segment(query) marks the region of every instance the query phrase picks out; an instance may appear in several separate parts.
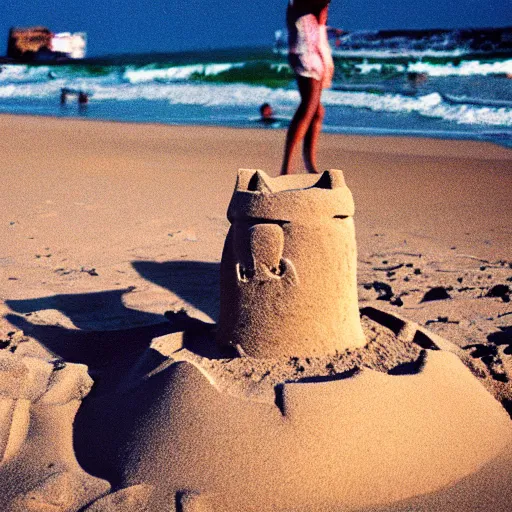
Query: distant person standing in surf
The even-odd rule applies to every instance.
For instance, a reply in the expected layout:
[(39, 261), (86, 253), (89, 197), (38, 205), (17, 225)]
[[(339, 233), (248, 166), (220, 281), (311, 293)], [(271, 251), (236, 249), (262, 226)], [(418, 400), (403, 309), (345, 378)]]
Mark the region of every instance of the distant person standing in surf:
[(316, 156), (316, 150), (319, 134), (321, 130), (324, 114), (324, 107), (320, 104), (322, 89), (331, 86), (334, 67), (327, 36), (327, 29), (328, 5), (331, 0), (289, 0), (286, 17), (288, 30), (289, 62), (295, 73), (299, 91), (301, 98), (301, 102), (292, 120), (286, 138), (284, 158), (280, 174), (290, 174), (292, 159), (297, 146), (303, 141), (303, 157), (306, 170), (311, 173), (317, 173)]

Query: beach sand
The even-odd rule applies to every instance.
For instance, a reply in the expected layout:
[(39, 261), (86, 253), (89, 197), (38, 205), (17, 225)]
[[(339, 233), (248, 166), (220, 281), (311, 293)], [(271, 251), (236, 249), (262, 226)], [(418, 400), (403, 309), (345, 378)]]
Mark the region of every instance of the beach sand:
[[(272, 177), (279, 172), (285, 131), (149, 125), (2, 115), (0, 119), (0, 177), (0, 237), (0, 348), (60, 364), (59, 360), (86, 365), (95, 384), (85, 401), (106, 395), (115, 388), (155, 337), (169, 332), (163, 313), (184, 308), (190, 315), (206, 321), (217, 320), (219, 309), (219, 268), (222, 249), (229, 225), (225, 215), (238, 168), (264, 169)], [(413, 321), (456, 344), (474, 362), (481, 384), (512, 414), (512, 201), (512, 150), (488, 143), (418, 138), (345, 136), (322, 134), (319, 146), (319, 167), (342, 169), (356, 204), (355, 224), (358, 247), (358, 289), (360, 306), (378, 306)], [(510, 456), (505, 461), (467, 477), (452, 495), (449, 488), (441, 498), (413, 499), (403, 510), (508, 510), (503, 498), (506, 485), (511, 496)], [(94, 480), (83, 488), (97, 489), (95, 497), (107, 492), (108, 485)], [(140, 485), (132, 495), (132, 504), (144, 499), (145, 488)], [(67, 396), (76, 407), (87, 392)], [(116, 510), (114, 498), (96, 510)], [(63, 410), (71, 423), (76, 410)], [(73, 504), (78, 511), (87, 500)]]

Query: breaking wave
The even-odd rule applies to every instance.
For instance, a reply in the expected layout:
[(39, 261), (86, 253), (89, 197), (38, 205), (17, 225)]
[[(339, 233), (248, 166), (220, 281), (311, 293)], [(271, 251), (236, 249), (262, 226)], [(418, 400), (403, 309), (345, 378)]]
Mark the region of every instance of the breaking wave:
[[(180, 83), (156, 84), (151, 81), (147, 82), (109, 84), (84, 79), (74, 83), (75, 87), (87, 89), (94, 101), (118, 101), (161, 100), (177, 105), (226, 106), (247, 106), (256, 107), (263, 103), (268, 102), (278, 107), (282, 105), (295, 105), (299, 100), (299, 93), (294, 89), (274, 88), (241, 84), (228, 84), (224, 85), (186, 82)], [(326, 106), (335, 107), (339, 106), (370, 110), (376, 112), (387, 112), (413, 114), (452, 121), (458, 124), (472, 124), (502, 126), (512, 126), (512, 101), (509, 107), (498, 108), (465, 104), (455, 105), (445, 101), (441, 95), (436, 93), (413, 97), (400, 94), (375, 94), (368, 92), (324, 91), (323, 101)], [(43, 83), (0, 85), (0, 98), (57, 98), (61, 88), (68, 84), (64, 79)]]
[(512, 75), (512, 59), (501, 61), (489, 62), (474, 60), (453, 62), (449, 62), (444, 64), (435, 64), (423, 61), (412, 63), (408, 66), (408, 70), (414, 72), (425, 73), (429, 76), (472, 76), (477, 75), (482, 76), (503, 74), (508, 75)]
[(442, 119), (452, 121), (458, 124), (472, 124), (500, 126), (512, 126), (512, 102), (509, 108), (501, 108), (474, 106), (467, 104), (454, 105), (444, 101), (441, 95), (437, 93), (413, 97), (396, 94), (385, 94), (381, 95), (362, 92), (348, 92), (326, 91), (324, 95), (324, 104), (346, 106), (367, 109), (377, 112), (414, 113), (423, 116)]
[[(46, 65), (39, 66), (18, 64), (14, 65), (0, 65), (0, 84), (42, 83), (57, 79), (72, 81), (84, 79), (98, 81), (102, 83), (164, 83), (180, 81), (202, 81), (224, 83), (238, 82), (252, 84), (256, 83), (273, 87), (281, 87), (293, 80), (293, 74), (283, 56), (273, 58), (242, 62), (219, 62), (207, 63), (195, 62), (183, 64), (148, 63), (143, 65), (112, 65), (76, 64), (54, 66)], [(430, 77), (457, 76), (512, 75), (512, 59), (492, 61), (468, 60), (449, 61), (440, 63), (424, 60), (399, 63), (380, 62), (369, 59), (335, 59), (337, 74), (352, 74), (359, 75), (401, 73), (411, 72), (424, 73)]]

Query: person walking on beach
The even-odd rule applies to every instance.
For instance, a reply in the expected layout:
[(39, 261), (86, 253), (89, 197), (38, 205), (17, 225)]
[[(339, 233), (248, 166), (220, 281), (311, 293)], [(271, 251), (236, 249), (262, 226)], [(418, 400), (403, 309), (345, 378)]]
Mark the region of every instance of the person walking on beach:
[(329, 0), (289, 0), (286, 17), (287, 21), (289, 52), (288, 56), (290, 65), (295, 73), (301, 100), (300, 104), (290, 124), (286, 138), (284, 158), (280, 174), (291, 174), (291, 163), (297, 146), (303, 141), (303, 157), (306, 170), (311, 173), (319, 172), (316, 165), (316, 147), (324, 115), (324, 109), (320, 102), (322, 89), (330, 87), (334, 69), (326, 28)]

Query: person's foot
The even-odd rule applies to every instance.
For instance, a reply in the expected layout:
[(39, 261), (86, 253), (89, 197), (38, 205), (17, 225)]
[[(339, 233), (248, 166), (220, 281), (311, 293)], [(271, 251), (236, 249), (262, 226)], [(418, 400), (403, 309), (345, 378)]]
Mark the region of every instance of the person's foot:
[(318, 174), (319, 172), (315, 164), (312, 163), (311, 160), (304, 155), (303, 156), (303, 157), (305, 168), (308, 173), (314, 173)]
[(319, 174), (319, 170), (316, 167), (316, 166), (306, 164), (305, 167), (306, 171), (309, 173), (314, 173)]

